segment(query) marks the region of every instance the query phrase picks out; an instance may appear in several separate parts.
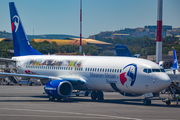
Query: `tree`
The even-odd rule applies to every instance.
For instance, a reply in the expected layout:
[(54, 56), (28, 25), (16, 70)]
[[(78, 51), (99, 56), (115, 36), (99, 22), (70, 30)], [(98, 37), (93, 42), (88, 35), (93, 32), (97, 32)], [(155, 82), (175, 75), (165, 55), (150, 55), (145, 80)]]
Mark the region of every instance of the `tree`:
[(4, 50), (3, 49), (1, 56), (3, 58), (8, 58), (9, 54), (10, 53), (6, 50), (8, 49)]
[(114, 53), (110, 52), (103, 51), (103, 52), (98, 55), (100, 56), (115, 56)]

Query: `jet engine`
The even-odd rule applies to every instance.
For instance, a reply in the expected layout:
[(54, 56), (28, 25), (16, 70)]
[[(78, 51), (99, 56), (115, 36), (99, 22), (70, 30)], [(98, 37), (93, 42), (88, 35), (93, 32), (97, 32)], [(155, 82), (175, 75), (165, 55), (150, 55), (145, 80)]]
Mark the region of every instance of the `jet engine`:
[(46, 93), (50, 96), (57, 97), (61, 96), (63, 97), (67, 97), (71, 95), (73, 90), (73, 88), (70, 82), (69, 82), (65, 80), (53, 80), (49, 81), (45, 86), (44, 89)]

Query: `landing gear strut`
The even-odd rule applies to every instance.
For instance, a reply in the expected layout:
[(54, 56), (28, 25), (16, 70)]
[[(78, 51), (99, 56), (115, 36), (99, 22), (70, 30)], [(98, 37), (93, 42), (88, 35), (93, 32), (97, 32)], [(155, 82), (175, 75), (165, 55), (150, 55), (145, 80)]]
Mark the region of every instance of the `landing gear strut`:
[(147, 98), (146, 98), (143, 100), (143, 104), (146, 105), (151, 105), (151, 100)]
[(104, 100), (104, 96), (102, 91), (93, 91), (91, 94), (91, 98), (94, 102), (96, 99), (100, 100)]

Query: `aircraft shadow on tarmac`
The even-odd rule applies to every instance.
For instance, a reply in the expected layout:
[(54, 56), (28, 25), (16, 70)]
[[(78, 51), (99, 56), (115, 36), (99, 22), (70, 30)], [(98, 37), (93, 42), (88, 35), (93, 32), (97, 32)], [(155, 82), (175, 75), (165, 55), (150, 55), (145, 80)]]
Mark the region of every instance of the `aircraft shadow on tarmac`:
[[(15, 98), (19, 97), (23, 97), (22, 98), (26, 97), (39, 98), (37, 99), (31, 99), (29, 100), (25, 99), (19, 100), (16, 99), (12, 100), (14, 99), (8, 100), (0, 100), (0, 102), (48, 102), (65, 103), (73, 103), (88, 102), (92, 102), (90, 103), (94, 102), (111, 104), (117, 104), (122, 105), (120, 104), (127, 105), (131, 105), (144, 106), (161, 107), (177, 107), (177, 105), (176, 104), (170, 105), (169, 106), (164, 103), (158, 98), (154, 98), (150, 100), (152, 100), (152, 104), (150, 105), (144, 105), (143, 103), (143, 99), (141, 98), (134, 98), (126, 99), (128, 98), (124, 99), (123, 98), (121, 99), (112, 99), (106, 98), (102, 101), (92, 101), (90, 97), (78, 96), (79, 97), (73, 96), (71, 96), (69, 100), (69, 98), (65, 98), (60, 101), (49, 101), (48, 96), (44, 95), (39, 95), (35, 96), (0, 96), (1, 97), (11, 97), (9, 98), (17, 97)], [(157, 104), (159, 103), (153, 103), (153, 100), (160, 100), (158, 101), (163, 103)]]

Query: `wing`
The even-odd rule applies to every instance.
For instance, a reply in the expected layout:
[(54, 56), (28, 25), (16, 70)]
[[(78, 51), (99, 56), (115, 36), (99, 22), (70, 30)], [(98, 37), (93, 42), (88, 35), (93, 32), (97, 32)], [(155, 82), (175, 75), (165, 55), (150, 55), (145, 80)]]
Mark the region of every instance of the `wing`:
[(10, 76), (15, 76), (20, 77), (33, 78), (40, 79), (43, 85), (45, 85), (48, 81), (53, 80), (64, 80), (69, 81), (72, 85), (74, 89), (83, 90), (87, 89), (86, 88), (86, 80), (85, 80), (82, 78), (77, 78), (61, 77), (45, 76), (41, 75), (25, 74), (8, 73), (6, 73), (0, 72), (0, 76), (5, 76), (3, 77)]

